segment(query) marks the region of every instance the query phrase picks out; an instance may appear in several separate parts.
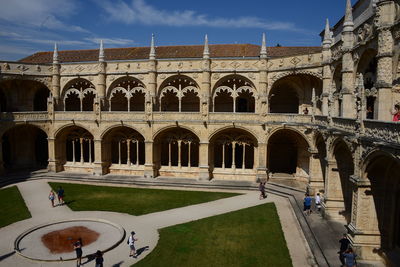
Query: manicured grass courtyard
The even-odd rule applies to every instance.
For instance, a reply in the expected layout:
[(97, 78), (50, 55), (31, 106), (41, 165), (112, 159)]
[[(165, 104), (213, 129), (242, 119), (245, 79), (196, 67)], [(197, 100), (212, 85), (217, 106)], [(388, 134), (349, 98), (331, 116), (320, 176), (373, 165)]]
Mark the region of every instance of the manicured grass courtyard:
[(272, 266), (287, 267), (292, 266), (291, 259), (286, 244), (277, 213), (275, 205), (271, 203), (212, 217), (188, 223), (165, 228), (160, 230), (160, 239), (155, 249), (141, 261), (134, 265), (135, 267), (146, 266), (170, 266), (179, 267), (188, 266), (193, 267), (214, 266), (223, 267), (227, 266), (232, 267), (237, 266), (243, 267)]
[(3, 189), (0, 189), (0, 201), (1, 205), (0, 220), (0, 227), (3, 227), (18, 221), (26, 219), (31, 218), (31, 215), (17, 187), (15, 186)]
[(172, 190), (150, 189), (120, 187), (98, 186), (80, 184), (60, 183), (52, 183), (51, 181), (50, 185), (56, 193), (59, 186), (63, 187), (65, 191), (65, 201), (72, 210), (77, 211), (86, 211), (90, 210), (105, 211), (111, 211), (125, 213), (133, 215), (141, 215), (185, 206), (207, 202), (238, 195), (234, 193), (210, 192)]

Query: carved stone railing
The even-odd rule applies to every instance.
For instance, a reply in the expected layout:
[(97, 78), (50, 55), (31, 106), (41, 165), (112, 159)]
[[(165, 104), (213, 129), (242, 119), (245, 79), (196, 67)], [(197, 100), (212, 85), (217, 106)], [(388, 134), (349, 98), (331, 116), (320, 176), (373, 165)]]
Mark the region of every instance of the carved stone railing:
[(357, 128), (357, 124), (355, 119), (345, 118), (333, 117), (332, 120), (332, 126), (339, 129), (351, 132), (354, 132)]
[(314, 123), (320, 125), (327, 127), (329, 124), (329, 122), (327, 116), (317, 115), (315, 115), (314, 118)]
[[(400, 123), (383, 121), (373, 120), (363, 120), (363, 129), (359, 129), (359, 133), (361, 137), (389, 143), (400, 144)], [(325, 116), (315, 116), (314, 120), (314, 124), (325, 127), (332, 128), (340, 130), (347, 132), (351, 134), (355, 134), (355, 131), (362, 125), (357, 125), (357, 121), (354, 119), (344, 118), (340, 118), (336, 117), (332, 118), (332, 124), (328, 124), (328, 118)]]
[(312, 116), (310, 115), (296, 114), (291, 114), (273, 113), (268, 113), (265, 117), (264, 122), (277, 123), (289, 123), (304, 124), (308, 124), (312, 122)]
[(19, 122), (24, 121), (22, 122), (37, 121), (48, 121), (49, 117), (47, 111), (40, 111), (38, 112), (32, 111), (28, 112), (1, 112), (0, 115), (0, 121), (10, 121)]
[(240, 122), (244, 122), (253, 123), (251, 122), (257, 123), (260, 119), (259, 114), (251, 113), (246, 113), (218, 112), (211, 112), (213, 113), (209, 113), (209, 119), (212, 123), (213, 121), (218, 122), (233, 122), (231, 121)]
[(388, 122), (372, 120), (365, 120), (364, 123), (365, 131), (365, 135), (374, 139), (382, 140), (386, 142), (400, 144), (400, 123), (392, 122)]
[(76, 111), (56, 111), (54, 114), (54, 120), (65, 121), (75, 120), (78, 121), (93, 121), (97, 118), (95, 113), (91, 111), (86, 111), (82, 112)]

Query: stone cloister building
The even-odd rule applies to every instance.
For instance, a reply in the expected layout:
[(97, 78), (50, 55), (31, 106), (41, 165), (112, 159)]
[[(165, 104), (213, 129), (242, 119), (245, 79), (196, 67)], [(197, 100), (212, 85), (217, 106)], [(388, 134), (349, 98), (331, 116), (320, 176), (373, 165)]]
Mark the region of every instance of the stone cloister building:
[(206, 37), (204, 45), (155, 47), (153, 36), (150, 47), (111, 48), (92, 50), (59, 51), (56, 46), (53, 52), (40, 52), (15, 62), (4, 61), (0, 62), (0, 172), (5, 174), (14, 170), (30, 168), (46, 168), (52, 172), (66, 172), (87, 173), (103, 176), (112, 175), (143, 176), (149, 179), (160, 177), (180, 177), (207, 180), (217, 179), (257, 181), (269, 177), (285, 177), (307, 182), (310, 191), (324, 193), (324, 211), (326, 218), (346, 223), (350, 240), (361, 259), (385, 262), (397, 262), (400, 252), (400, 123), (391, 122), (393, 106), (400, 101), (400, 1), (384, 0), (360, 0), (352, 7), (348, 0), (345, 16), (331, 28), (328, 22), (322, 34), (322, 47), (266, 47), (265, 34), (261, 46), (247, 44), (209, 45)]

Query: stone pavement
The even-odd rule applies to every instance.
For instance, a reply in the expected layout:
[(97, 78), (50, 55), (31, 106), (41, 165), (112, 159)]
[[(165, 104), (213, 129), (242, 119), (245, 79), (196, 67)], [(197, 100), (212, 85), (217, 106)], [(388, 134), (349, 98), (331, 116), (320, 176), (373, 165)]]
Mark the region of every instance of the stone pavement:
[[(129, 266), (142, 259), (154, 249), (159, 239), (158, 229), (229, 212), (270, 202), (275, 202), (289, 251), (294, 267), (310, 266), (310, 262), (313, 262), (313, 256), (290, 203), (286, 197), (270, 194), (266, 200), (258, 200), (258, 191), (242, 191), (243, 195), (200, 204), (139, 216), (110, 212), (87, 211), (83, 212), (73, 212), (66, 206), (51, 207), (48, 195), (50, 188), (45, 179), (17, 183), (17, 185), (31, 213), (32, 218), (15, 223), (0, 229), (1, 242), (0, 247), (0, 266), (75, 266), (75, 261), (63, 262), (46, 262), (32, 261), (13, 253), (15, 238), (24, 231), (34, 226), (53, 221), (84, 218), (99, 219), (104, 219), (120, 225), (128, 232), (135, 230), (138, 239), (137, 248), (150, 247), (136, 259), (128, 257), (129, 249), (125, 240), (115, 248), (105, 253), (105, 266)], [(86, 251), (83, 246), (84, 255), (95, 251)], [(95, 265), (91, 261), (88, 266)]]

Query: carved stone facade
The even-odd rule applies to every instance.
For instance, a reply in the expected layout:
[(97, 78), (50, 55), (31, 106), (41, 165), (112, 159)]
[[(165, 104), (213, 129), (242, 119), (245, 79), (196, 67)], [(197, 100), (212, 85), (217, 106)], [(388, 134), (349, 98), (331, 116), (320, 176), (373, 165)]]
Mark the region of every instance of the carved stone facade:
[[(105, 60), (107, 49), (99, 51), (99, 62), (62, 62), (63, 52), (55, 50), (53, 62), (2, 62), (0, 76), (0, 172), (24, 168), (47, 167), (49, 171), (89, 173), (97, 175), (128, 175), (143, 176), (150, 179), (160, 177), (180, 177), (206, 180), (217, 179), (253, 181), (286, 177), (307, 183), (309, 191), (324, 194), (324, 212), (327, 218), (347, 223), (351, 242), (362, 260), (389, 261), (400, 247), (400, 194), (400, 124), (392, 121), (391, 108), (400, 101), (399, 80), (399, 17), (396, 10), (400, 10), (397, 1), (360, 0), (352, 8), (349, 4), (342, 24), (330, 30), (328, 21), (323, 36), (322, 49), (310, 49), (298, 52), (276, 56), (267, 53), (264, 41), (257, 55), (238, 55), (234, 57), (213, 56), (213, 47), (206, 42), (203, 55), (189, 58), (157, 58), (160, 48), (151, 47), (149, 59)], [(32, 134), (27, 138), (24, 134), (27, 130)]]

